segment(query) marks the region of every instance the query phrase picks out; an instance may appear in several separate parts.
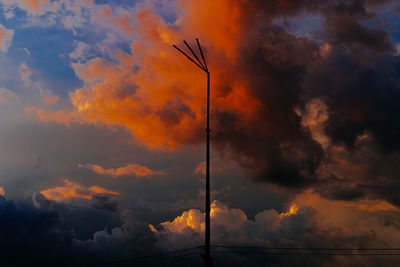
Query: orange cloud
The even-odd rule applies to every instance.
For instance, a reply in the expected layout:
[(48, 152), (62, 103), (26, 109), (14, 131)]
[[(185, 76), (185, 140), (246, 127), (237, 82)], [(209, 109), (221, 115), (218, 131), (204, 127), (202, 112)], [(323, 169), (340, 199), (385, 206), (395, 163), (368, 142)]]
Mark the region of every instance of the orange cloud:
[(51, 105), (55, 104), (59, 99), (59, 97), (57, 96), (46, 96), (42, 98), (42, 101), (44, 104)]
[(302, 112), (296, 109), (296, 113), (301, 117), (301, 122), (302, 126), (308, 128), (314, 140), (321, 144), (322, 147), (326, 148), (330, 145), (330, 141), (328, 136), (326, 136), (325, 131), (325, 124), (329, 118), (329, 114), (327, 105), (320, 99), (316, 98), (307, 103), (304, 111)]
[(331, 200), (324, 198), (310, 189), (296, 196), (294, 202), (302, 206), (307, 206), (312, 207), (318, 210), (329, 210), (333, 213), (337, 213), (338, 217), (342, 217), (346, 215), (343, 214), (348, 214), (354, 212), (374, 212), (395, 211), (399, 211), (400, 209), (397, 207), (384, 200), (378, 199), (368, 199), (368, 198), (356, 200), (349, 201), (339, 200)]
[[(346, 229), (353, 227), (357, 221), (361, 222), (369, 219), (372, 215), (381, 212), (399, 212), (398, 208), (383, 200), (364, 199), (356, 201), (342, 201), (326, 199), (311, 190), (308, 190), (296, 196), (287, 212), (278, 213), (274, 210), (269, 210), (263, 211), (255, 215), (255, 221), (249, 220), (244, 212), (239, 209), (231, 209), (223, 203), (215, 200), (211, 206), (211, 218), (214, 229), (226, 230), (238, 228), (248, 229), (242, 225), (249, 224), (255, 227), (261, 226), (266, 227), (263, 231), (269, 231), (277, 228), (281, 226), (281, 221), (287, 219), (287, 217), (298, 215), (301, 208), (312, 208), (317, 214), (316, 218), (320, 228), (325, 229), (328, 227), (338, 227), (341, 229)], [(171, 232), (184, 233), (188, 227), (196, 232), (204, 232), (204, 213), (194, 209), (182, 213), (182, 215), (176, 217), (174, 220), (161, 223), (164, 228)], [(269, 221), (272, 225), (259, 225), (265, 221)], [(153, 231), (157, 231), (153, 226)], [(371, 224), (376, 222), (367, 222)]]
[[(216, 242), (225, 242), (233, 244), (242, 242), (247, 243), (255, 242), (262, 243), (266, 241), (261, 239), (271, 233), (276, 234), (276, 230), (282, 227), (286, 227), (282, 222), (288, 219), (292, 216), (296, 216), (298, 207), (293, 207), (289, 212), (280, 214), (274, 210), (265, 210), (255, 215), (254, 220), (249, 219), (245, 213), (240, 209), (236, 209), (230, 208), (226, 205), (218, 201), (213, 201), (211, 208), (211, 226), (212, 235)], [(205, 227), (205, 215), (200, 210), (194, 209), (190, 209), (189, 211), (185, 211), (171, 221), (164, 222), (160, 224), (163, 230), (159, 231), (153, 225), (149, 225), (150, 230), (156, 233), (160, 233), (164, 230), (168, 235), (172, 234), (174, 241), (177, 237), (176, 234), (183, 235), (190, 234), (191, 238), (201, 237), (191, 233), (195, 232), (200, 234), (204, 233)], [(182, 243), (187, 243), (187, 240), (183, 240)], [(196, 242), (201, 242), (201, 239)]]
[[(256, 4), (251, 3), (251, 1), (236, 1), (232, 0), (218, 1), (209, 0), (200, 2), (179, 0), (178, 4), (182, 10), (184, 10), (187, 17), (179, 21), (180, 26), (187, 25), (185, 29), (187, 31), (193, 30), (197, 34), (203, 39), (210, 40), (218, 52), (223, 52), (228, 58), (233, 59), (237, 57), (237, 48), (238, 46), (244, 31), (248, 30), (250, 23), (255, 19), (253, 15), (257, 9)], [(210, 14), (218, 14), (218, 16), (210, 16)], [(187, 32), (186, 34), (190, 36), (193, 33)]]
[[(205, 121), (205, 75), (194, 67), (172, 48), (171, 43), (176, 43), (188, 37), (192, 39), (192, 32), (197, 32), (204, 46), (212, 74), (212, 92), (213, 110), (228, 111), (246, 119), (255, 118), (261, 102), (249, 92), (246, 80), (241, 78), (239, 67), (234, 63), (241, 34), (252, 19), (249, 12), (254, 8), (235, 1), (180, 1), (180, 6), (187, 16), (181, 16), (174, 24), (167, 24), (151, 10), (138, 10), (136, 17), (132, 18), (124, 16), (116, 22), (130, 32), (131, 20), (135, 22), (135, 33), (140, 35), (144, 41), (133, 41), (131, 45), (131, 55), (112, 52), (118, 63), (99, 58), (92, 59), (86, 64), (73, 64), (74, 71), (87, 85), (71, 93), (70, 98), (73, 109), (53, 112), (33, 107), (26, 110), (37, 114), (44, 121), (51, 120), (67, 124), (72, 122), (113, 125), (121, 125), (129, 129), (136, 140), (150, 148), (171, 150), (182, 144), (195, 144), (203, 141), (202, 134)], [(208, 14), (222, 10), (225, 15), (209, 20)], [(189, 15), (196, 11), (196, 16)]]
[[(363, 200), (352, 202), (338, 201), (327, 199), (312, 191), (307, 191), (296, 196), (288, 211), (280, 213), (273, 209), (261, 211), (251, 219), (240, 209), (233, 209), (218, 201), (213, 202), (211, 208), (211, 234), (214, 243), (229, 244), (253, 244), (261, 246), (277, 246), (285, 244), (289, 246), (300, 246), (314, 242), (319, 245), (322, 240), (332, 240), (332, 246), (353, 248), (362, 247), (397, 247), (399, 243), (400, 232), (397, 225), (399, 209), (392, 206), (385, 201), (377, 200)], [(172, 245), (186, 247), (203, 242), (204, 224), (204, 213), (196, 209), (192, 209), (184, 212), (171, 221), (161, 223), (161, 229), (149, 224), (150, 230), (156, 234), (163, 236), (164, 240), (162, 244), (168, 246)]]
[(324, 43), (324, 44), (320, 46), (319, 51), (319, 55), (320, 53), (321, 57), (325, 58), (329, 56), (329, 52), (330, 53), (332, 49), (332, 45), (331, 45), (328, 43)]
[(44, 4), (48, 4), (49, 2), (49, 0), (17, 0), (17, 2), (19, 2), (30, 10), (34, 10), (38, 9)]
[(121, 194), (118, 192), (112, 191), (96, 186), (86, 187), (77, 183), (71, 181), (67, 179), (63, 180), (64, 185), (47, 189), (40, 192), (43, 195), (48, 199), (53, 200), (58, 202), (65, 201), (72, 198), (92, 199), (93, 195), (100, 194), (112, 195), (117, 196)]
[(46, 90), (40, 89), (41, 101), (43, 103), (47, 105), (52, 105), (56, 103), (59, 99), (59, 97), (58, 96), (54, 96), (50, 90)]
[(98, 186), (91, 186), (90, 188), (89, 186), (89, 191), (95, 194), (101, 194), (112, 195), (116, 196), (121, 194), (119, 193), (114, 191), (108, 190)]
[(51, 0), (3, 0), (4, 4), (7, 5), (17, 5), (22, 9), (28, 12), (28, 14), (33, 15), (41, 15), (47, 12), (48, 11), (56, 11), (59, 6), (59, 2), (55, 1), (51, 3)]
[(288, 216), (297, 214), (297, 213), (300, 208), (295, 202), (294, 204), (292, 204), (288, 212), (284, 212), (279, 215), (281, 216)]
[(205, 228), (204, 221), (204, 214), (199, 211), (200, 210), (191, 209), (191, 210), (183, 212), (181, 216), (177, 216), (173, 221), (169, 222), (165, 222), (161, 223), (162, 226), (172, 232), (182, 232), (187, 228), (189, 227), (197, 232), (203, 232)]
[(147, 168), (147, 167), (136, 164), (130, 164), (123, 167), (106, 169), (98, 165), (94, 164), (78, 164), (78, 167), (81, 167), (90, 169), (99, 174), (106, 175), (110, 175), (114, 177), (114, 178), (120, 176), (127, 175), (131, 175), (133, 174), (138, 177), (142, 177), (156, 175), (163, 175), (166, 173), (162, 171), (158, 171)]
[[(113, 19), (113, 23), (118, 27), (120, 27), (128, 34), (133, 32), (132, 21), (128, 14), (129, 13), (124, 12), (122, 17), (117, 17)], [(105, 11), (105, 14), (107, 14), (107, 11)]]

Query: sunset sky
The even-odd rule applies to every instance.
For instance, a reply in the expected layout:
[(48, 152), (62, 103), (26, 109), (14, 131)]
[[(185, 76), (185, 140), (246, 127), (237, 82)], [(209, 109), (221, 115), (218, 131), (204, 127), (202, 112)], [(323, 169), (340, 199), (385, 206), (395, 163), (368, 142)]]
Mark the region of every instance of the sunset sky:
[[(197, 37), (202, 44), (211, 76), (211, 243), (238, 246), (323, 248), (400, 248), (400, 1), (394, 0), (113, 0), (0, 0), (0, 245), (3, 262), (15, 266), (28, 263), (43, 266), (75, 266), (125, 260), (141, 256), (202, 246), (204, 233), (206, 75), (173, 48), (172, 43), (184, 48), (183, 40), (194, 46)], [(216, 266), (317, 266), (391, 266), (400, 261), (400, 256), (306, 256), (280, 255), (254, 256), (229, 250), (229, 254), (214, 253)], [(202, 259), (196, 255), (178, 263), (186, 266), (202, 266)]]

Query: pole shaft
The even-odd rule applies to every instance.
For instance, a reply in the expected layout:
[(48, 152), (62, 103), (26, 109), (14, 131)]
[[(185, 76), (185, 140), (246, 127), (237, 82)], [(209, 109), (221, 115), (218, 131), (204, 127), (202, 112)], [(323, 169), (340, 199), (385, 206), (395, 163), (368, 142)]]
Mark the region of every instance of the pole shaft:
[(210, 203), (210, 74), (207, 70), (207, 120), (206, 125), (207, 123), (206, 134), (206, 203), (205, 238), (205, 248), (206, 266), (210, 266), (211, 261), (210, 244), (210, 208), (211, 210)]

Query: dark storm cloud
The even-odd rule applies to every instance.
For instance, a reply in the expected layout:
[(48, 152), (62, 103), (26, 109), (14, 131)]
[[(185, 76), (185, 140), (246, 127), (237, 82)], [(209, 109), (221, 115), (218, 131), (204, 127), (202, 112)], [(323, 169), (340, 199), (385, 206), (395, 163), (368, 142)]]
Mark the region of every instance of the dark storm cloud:
[[(289, 33), (285, 28), (274, 26), (266, 17), (259, 16), (243, 37), (237, 73), (246, 81), (252, 96), (261, 101), (258, 117), (253, 120), (243, 120), (234, 112), (221, 112), (215, 111), (214, 144), (219, 150), (230, 149), (241, 166), (247, 169), (253, 178), (289, 187), (307, 187), (314, 184), (332, 198), (352, 200), (363, 197), (383, 198), (399, 206), (399, 200), (394, 192), (400, 190), (398, 179), (400, 172), (395, 166), (400, 144), (400, 105), (400, 87), (399, 57), (395, 55), (395, 49), (388, 32), (374, 23), (374, 9), (391, 1), (380, 2), (356, 0), (354, 1), (287, 1), (285, 5), (278, 1), (259, 2), (260, 14), (264, 13), (271, 17), (285, 15), (292, 16), (304, 11), (317, 13), (324, 17), (324, 23), (318, 33), (320, 42)], [(306, 104), (315, 98), (323, 100), (329, 110), (329, 118), (324, 124), (324, 132), (334, 145), (342, 146), (350, 152), (344, 157), (348, 164), (356, 165), (363, 161), (370, 167), (362, 167), (368, 170), (363, 177), (350, 174), (352, 171), (336, 164), (336, 168), (343, 168), (343, 176), (339, 179), (333, 174), (321, 174), (321, 170), (327, 170), (327, 166), (339, 158), (329, 149), (323, 148), (312, 136), (309, 130), (301, 124), (302, 117), (294, 109), (304, 109)], [(367, 144), (356, 146), (357, 138), (367, 133), (373, 139)], [(372, 156), (363, 158), (351, 152), (357, 150), (360, 155), (367, 146)], [(323, 48), (324, 41), (329, 44)]]
[(368, 14), (367, 7), (379, 7), (391, 1), (381, 1), (349, 0), (329, 0), (325, 1), (313, 0), (297, 0), (281, 1), (277, 0), (271, 1), (260, 1), (256, 1), (261, 13), (268, 15), (269, 17), (282, 16), (295, 16), (302, 12), (320, 12), (327, 16), (329, 16), (346, 13), (361, 18), (367, 18), (373, 15)]
[(60, 214), (55, 208), (49, 206), (49, 201), (42, 194), (36, 194), (33, 198), (34, 205), (25, 202), (17, 204), (0, 196), (0, 253), (2, 257), (1, 262), (2, 266), (86, 266), (90, 264), (107, 262), (116, 259), (123, 259), (135, 257), (141, 253), (154, 254), (153, 248), (155, 241), (153, 234), (146, 224), (138, 222), (135, 218), (123, 215), (124, 224), (119, 228), (115, 228), (111, 231), (106, 230), (93, 233), (91, 238), (85, 241), (79, 241), (73, 229), (63, 222), (64, 220)]
[[(398, 103), (400, 96), (400, 73), (397, 67), (400, 62), (398, 57), (388, 53), (378, 55), (368, 51), (359, 56), (343, 51), (335, 50), (328, 59), (315, 66), (307, 78), (307, 90), (313, 91), (314, 96), (320, 95), (330, 107), (331, 118), (327, 126), (326, 131), (335, 141), (342, 142), (349, 146), (353, 145), (357, 135), (367, 131), (371, 132), (378, 143), (388, 151), (398, 150), (400, 143), (398, 137), (400, 133), (400, 121), (397, 115), (400, 110)], [(365, 57), (370, 57), (366, 62)]]
[(259, 113), (253, 122), (247, 122), (235, 121), (235, 114), (215, 114), (218, 121), (216, 124), (217, 130), (214, 137), (218, 145), (225, 145), (238, 154), (236, 158), (242, 165), (251, 169), (255, 172), (257, 179), (263, 179), (286, 186), (298, 186), (304, 183), (312, 175), (322, 156), (322, 151), (318, 143), (314, 141), (306, 130), (302, 129), (299, 116), (292, 110), (299, 102), (302, 88), (300, 84), (306, 70), (305, 65), (309, 59), (314, 57), (313, 54), (316, 49), (316, 45), (306, 39), (288, 34), (283, 29), (271, 26), (251, 38), (252, 42), (243, 47), (241, 55), (242, 74), (248, 82), (252, 94), (263, 103)]
[(46, 197), (39, 193), (37, 193), (32, 196), (32, 200), (34, 207), (40, 210), (52, 210), (53, 208), (53, 203), (52, 201), (47, 199)]
[(97, 209), (111, 211), (109, 212), (114, 212), (118, 210), (118, 203), (116, 199), (111, 196), (107, 195), (94, 195), (92, 199), (93, 203), (94, 201), (93, 207)]
[[(400, 171), (398, 167), (400, 142), (398, 137), (400, 133), (399, 107), (400, 95), (400, 74), (397, 68), (400, 62), (398, 57), (388, 53), (378, 53), (373, 50), (365, 51), (358, 55), (337, 49), (333, 49), (331, 55), (324, 61), (319, 62), (312, 70), (304, 83), (306, 90), (314, 97), (321, 97), (329, 108), (329, 118), (325, 125), (325, 131), (334, 145), (345, 147), (349, 152), (338, 154), (329, 149), (325, 151), (326, 155), (325, 165), (329, 166), (333, 162), (342, 160), (342, 164), (334, 164), (336, 170), (341, 172), (340, 179), (325, 177), (329, 185), (325, 189), (331, 197), (345, 199), (361, 197), (382, 198), (387, 200), (396, 205), (400, 204), (399, 198), (397, 193), (400, 188), (399, 176)], [(359, 140), (362, 135), (367, 135), (366, 141)], [(321, 166), (323, 170), (327, 166)]]
[[(60, 231), (59, 226), (60, 219), (57, 213), (49, 211), (39, 210), (27, 204), (16, 205), (13, 201), (6, 200), (3, 196), (0, 196), (0, 249), (2, 256), (2, 264), (9, 266), (20, 266), (24, 264), (28, 264), (37, 265), (41, 264), (46, 265), (54, 264), (62, 259), (67, 259), (71, 256), (73, 244), (73, 234), (67, 231)], [(63, 266), (62, 262), (59, 266)]]
[(359, 20), (352, 14), (344, 13), (327, 19), (327, 27), (328, 31), (327, 41), (333, 44), (338, 45), (351, 46), (357, 49), (372, 49), (381, 52), (394, 52), (394, 47), (390, 40), (390, 36), (388, 32), (377, 28), (371, 29), (361, 24)]

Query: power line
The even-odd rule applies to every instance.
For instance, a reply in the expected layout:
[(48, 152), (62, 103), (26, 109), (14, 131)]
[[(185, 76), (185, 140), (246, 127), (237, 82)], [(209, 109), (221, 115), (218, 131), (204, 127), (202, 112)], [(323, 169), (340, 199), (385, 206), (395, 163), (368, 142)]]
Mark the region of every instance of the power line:
[(211, 247), (216, 248), (223, 248), (244, 249), (249, 249), (270, 250), (317, 250), (344, 251), (348, 250), (369, 251), (386, 251), (384, 250), (390, 251), (394, 251), (399, 250), (400, 252), (400, 248), (331, 248), (325, 247), (321, 248), (313, 247), (272, 247), (252, 246), (242, 246), (222, 245), (214, 245)]
[(190, 253), (167, 258), (165, 259), (156, 260), (152, 262), (148, 262), (144, 264), (146, 265), (152, 265), (161, 263), (165, 263), (177, 261), (183, 260), (194, 256), (200, 256), (200, 252), (196, 252), (194, 253)]
[[(307, 247), (273, 247), (251, 246), (244, 246), (222, 245), (212, 245), (213, 253), (218, 254), (232, 254), (265, 255), (287, 255), (310, 256), (333, 256), (337, 255), (348, 256), (400, 256), (400, 248), (331, 248), (323, 247), (325, 248)], [(384, 253), (380, 251), (389, 251)], [(313, 252), (306, 252), (311, 251)]]
[(240, 251), (213, 251), (213, 253), (220, 254), (232, 254), (263, 255), (284, 255), (305, 256), (333, 256), (337, 255), (346, 256), (400, 256), (400, 253), (306, 253), (284, 252), (260, 252), (262, 251), (257, 252), (247, 251), (248, 252)]
[[(211, 246), (212, 254), (218, 254), (222, 255), (224, 254), (231, 255), (235, 254), (242, 255), (276, 255), (299, 256), (400, 256), (400, 248), (329, 248), (325, 247), (321, 248), (313, 247), (274, 247), (252, 246), (215, 245)], [(123, 260), (110, 261), (101, 263), (88, 265), (89, 266), (107, 266), (111, 264), (118, 265), (125, 265), (133, 263), (143, 265), (151, 265), (170, 262), (178, 261), (190, 258), (196, 256), (200, 256), (201, 250), (205, 246), (197, 246), (195, 247), (160, 253), (144, 256), (131, 258)], [(385, 253), (379, 252), (380, 251), (390, 251)], [(398, 253), (391, 253), (391, 251), (396, 252)], [(307, 250), (312, 252), (306, 252)], [(361, 251), (367, 251), (365, 252), (359, 252)]]
[[(199, 250), (205, 246), (197, 246), (195, 247), (178, 250), (159, 253), (153, 254), (145, 256), (137, 257), (130, 258), (122, 260), (109, 261), (95, 264), (91, 264), (87, 266), (102, 266), (112, 264), (120, 264), (137, 262), (141, 262), (145, 260), (151, 260), (152, 258), (156, 258), (156, 260), (160, 260), (160, 257), (167, 257), (175, 254), (179, 254), (184, 252), (188, 252), (192, 250), (198, 249)], [(182, 254), (184, 255), (174, 255), (177, 256), (184, 256), (187, 254)], [(196, 252), (198, 256), (200, 252)]]

